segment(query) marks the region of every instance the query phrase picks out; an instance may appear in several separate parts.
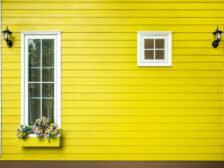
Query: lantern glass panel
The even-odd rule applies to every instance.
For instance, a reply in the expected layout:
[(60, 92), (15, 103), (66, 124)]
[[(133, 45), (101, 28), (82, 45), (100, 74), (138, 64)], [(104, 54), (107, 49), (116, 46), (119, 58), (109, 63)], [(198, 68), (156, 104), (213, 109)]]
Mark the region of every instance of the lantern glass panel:
[(222, 34), (221, 33), (217, 33), (217, 40), (221, 40)]
[(7, 42), (9, 35), (8, 33), (4, 33), (4, 40), (6, 40)]

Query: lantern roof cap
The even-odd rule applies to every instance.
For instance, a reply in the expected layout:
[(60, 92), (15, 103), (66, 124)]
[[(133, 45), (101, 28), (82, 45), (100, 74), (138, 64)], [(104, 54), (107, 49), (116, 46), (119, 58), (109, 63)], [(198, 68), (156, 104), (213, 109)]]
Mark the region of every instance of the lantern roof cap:
[(214, 35), (224, 33), (222, 31), (218, 29), (218, 25), (217, 28), (215, 32), (213, 32)]
[(12, 32), (8, 29), (8, 25), (7, 28), (3, 31), (1, 31), (5, 34), (6, 33), (12, 34)]

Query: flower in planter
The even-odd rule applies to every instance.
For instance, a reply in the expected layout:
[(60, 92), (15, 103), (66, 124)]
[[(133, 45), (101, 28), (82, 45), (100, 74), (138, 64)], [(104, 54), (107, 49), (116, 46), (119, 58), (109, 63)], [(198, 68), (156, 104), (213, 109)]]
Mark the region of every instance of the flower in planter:
[(62, 133), (62, 129), (58, 128), (59, 127), (55, 124), (53, 122), (50, 118), (43, 117), (41, 118), (36, 120), (33, 127), (32, 125), (32, 127), (28, 125), (29, 126), (20, 126), (20, 128), (18, 130), (17, 136), (20, 137), (24, 137), (28, 135), (29, 134), (35, 134), (42, 139), (45, 137), (48, 137), (50, 139), (51, 137), (55, 137)]
[(27, 126), (25, 125), (20, 125), (20, 126), (17, 131), (17, 137), (24, 138), (25, 137), (32, 132), (31, 128), (28, 124)]
[(52, 123), (50, 125), (46, 130), (46, 135), (48, 135), (48, 137), (53, 137), (58, 135), (61, 134), (62, 130), (63, 129), (58, 128), (58, 126), (56, 124)]
[(52, 122), (53, 124), (53, 121), (49, 118), (43, 117), (41, 118), (36, 120), (34, 124), (33, 131), (33, 133), (37, 135), (42, 138), (46, 137), (45, 136), (46, 131), (49, 127)]

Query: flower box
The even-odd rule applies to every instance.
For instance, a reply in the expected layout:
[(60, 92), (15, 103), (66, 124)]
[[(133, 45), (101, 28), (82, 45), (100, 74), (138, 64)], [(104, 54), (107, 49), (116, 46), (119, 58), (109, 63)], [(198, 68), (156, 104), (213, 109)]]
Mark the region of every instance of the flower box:
[(50, 138), (50, 139), (46, 137), (42, 139), (38, 137), (30, 135), (29, 137), (23, 138), (18, 138), (19, 144), (20, 146), (25, 147), (60, 147), (61, 143), (61, 136), (59, 135), (56, 137), (51, 138), (53, 137)]
[(27, 125), (20, 125), (20, 126), (17, 131), (17, 135), (19, 143), (20, 146), (27, 147), (59, 147), (61, 143), (61, 135), (62, 129), (57, 126), (59, 125), (54, 124), (50, 118), (43, 117), (41, 118), (36, 120), (35, 124), (33, 126)]

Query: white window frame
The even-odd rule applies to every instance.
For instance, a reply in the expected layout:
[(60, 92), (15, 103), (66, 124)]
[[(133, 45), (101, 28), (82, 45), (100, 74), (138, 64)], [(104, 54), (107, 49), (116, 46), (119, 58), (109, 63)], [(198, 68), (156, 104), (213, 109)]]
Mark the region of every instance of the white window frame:
[(55, 87), (54, 92), (54, 96), (56, 96), (54, 100), (54, 122), (59, 126), (57, 127), (61, 127), (61, 32), (59, 31), (22, 31), (21, 34), (21, 56), (22, 54), (21, 61), (21, 124), (24, 125), (28, 125), (28, 49), (26, 45), (28, 41), (28, 39), (35, 39), (33, 38), (42, 39), (49, 39), (47, 38), (55, 39), (55, 48), (54, 46), (55, 52), (54, 63), (56, 70), (54, 71)]
[[(1, 96), (1, 89), (0, 92), (0, 158), (1, 156), (1, 139), (2, 135), (1, 137), (2, 131), (1, 123), (3, 122), (1, 120), (2, 116), (1, 118), (2, 112), (1, 107), (2, 109)], [(0, 42), (0, 88), (2, 88), (1, 79), (2, 78), (1, 75), (1, 63), (2, 65), (1, 58), (1, 47), (2, 49), (1, 40)], [(1, 21), (2, 21), (1, 17), (2, 19), (1, 14), (1, 0), (0, 1), (0, 32), (1, 32), (2, 23), (1, 25), (2, 22)]]
[[(137, 45), (138, 47), (138, 53), (137, 66), (172, 66), (172, 32), (170, 31), (138, 31), (137, 35), (138, 41)], [(164, 39), (165, 41), (165, 49), (164, 51), (165, 55), (165, 59), (163, 60), (146, 60), (144, 57), (144, 39)], [(155, 44), (154, 46), (154, 51), (155, 49)]]

